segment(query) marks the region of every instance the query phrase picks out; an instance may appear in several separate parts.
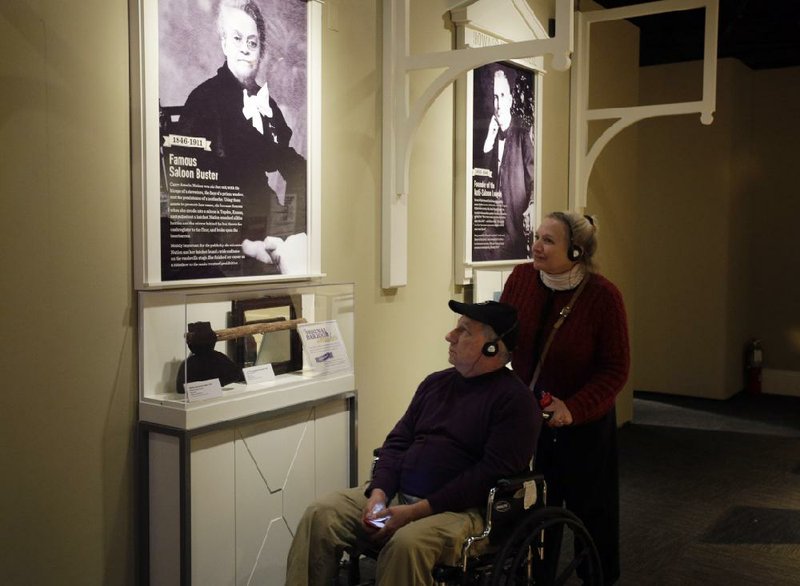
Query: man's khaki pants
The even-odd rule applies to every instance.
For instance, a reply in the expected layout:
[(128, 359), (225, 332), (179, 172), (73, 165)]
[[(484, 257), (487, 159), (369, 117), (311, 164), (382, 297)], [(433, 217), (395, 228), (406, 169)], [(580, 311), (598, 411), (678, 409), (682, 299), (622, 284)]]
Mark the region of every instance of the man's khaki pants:
[[(367, 501), (363, 486), (332, 493), (318, 500), (307, 508), (297, 528), (288, 557), (287, 586), (330, 586), (335, 583), (338, 570), (338, 562), (344, 548), (353, 545), (357, 538), (366, 539), (366, 533), (361, 525), (361, 516)], [(455, 564), (460, 559), (462, 542), (469, 536), (480, 533), (483, 527), (483, 517), (476, 508), (460, 513), (446, 512), (430, 516), (411, 523), (399, 529), (383, 547), (377, 560), (376, 586), (412, 586), (432, 584), (431, 570), (436, 563)]]

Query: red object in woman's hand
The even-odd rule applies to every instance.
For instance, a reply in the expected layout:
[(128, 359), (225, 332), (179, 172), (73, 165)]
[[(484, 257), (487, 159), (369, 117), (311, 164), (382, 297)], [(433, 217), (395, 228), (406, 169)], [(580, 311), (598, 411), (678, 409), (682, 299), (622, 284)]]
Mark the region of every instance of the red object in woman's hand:
[(543, 409), (551, 404), (552, 404), (553, 400), (552, 395), (548, 392), (543, 392), (540, 399), (539, 401), (540, 407), (541, 408)]

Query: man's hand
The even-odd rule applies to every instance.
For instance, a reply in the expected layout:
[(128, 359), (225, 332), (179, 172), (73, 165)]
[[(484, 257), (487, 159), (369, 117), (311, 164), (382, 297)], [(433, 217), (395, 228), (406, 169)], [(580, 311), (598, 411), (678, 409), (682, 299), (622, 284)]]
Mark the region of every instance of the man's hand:
[(363, 510), (362, 516), (364, 519), (371, 518), (375, 518), (384, 515), (380, 514), (380, 509), (385, 509), (388, 503), (387, 497), (383, 490), (379, 488), (373, 488), (366, 504)]
[(499, 122), (496, 115), (493, 115), (490, 121), (488, 130), (486, 138), (483, 147), (483, 152), (488, 153), (492, 151), (494, 147), (494, 143), (500, 128)]
[(393, 536), (396, 531), (410, 523), (433, 514), (430, 504), (426, 498), (411, 505), (398, 505), (390, 507), (381, 513), (380, 516), (391, 515), (382, 528), (372, 535), (373, 540), (381, 543), (386, 541)]
[(362, 517), (361, 521), (364, 528), (371, 532), (378, 530), (375, 527), (367, 523), (367, 520), (382, 517), (386, 515), (388, 501), (383, 490), (375, 487), (371, 492), (370, 496), (362, 512)]
[(529, 234), (532, 230), (532, 220), (534, 216), (535, 209), (533, 200), (531, 200), (528, 206), (522, 215), (523, 221), (523, 230)]

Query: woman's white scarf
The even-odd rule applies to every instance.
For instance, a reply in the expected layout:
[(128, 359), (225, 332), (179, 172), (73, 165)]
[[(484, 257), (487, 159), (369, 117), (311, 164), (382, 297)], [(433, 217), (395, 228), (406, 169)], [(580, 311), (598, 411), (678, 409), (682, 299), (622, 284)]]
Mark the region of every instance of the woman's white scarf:
[(585, 271), (582, 263), (577, 263), (568, 271), (557, 274), (550, 274), (540, 270), (540, 273), (543, 283), (549, 288), (556, 291), (561, 291), (573, 289), (579, 285), (585, 276)]

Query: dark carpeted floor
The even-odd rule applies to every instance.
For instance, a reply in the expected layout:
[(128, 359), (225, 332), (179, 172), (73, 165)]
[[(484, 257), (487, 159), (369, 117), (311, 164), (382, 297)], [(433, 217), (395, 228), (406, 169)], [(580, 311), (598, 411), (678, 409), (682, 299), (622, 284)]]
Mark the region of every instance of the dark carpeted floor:
[(721, 402), (636, 394), (634, 422), (620, 429), (621, 538), (622, 586), (653, 585), (800, 585), (800, 439), (800, 399), (781, 397), (736, 397), (730, 402)]
[(792, 437), (800, 437), (800, 397), (769, 395), (751, 395), (740, 393), (725, 401), (653, 393), (635, 392), (634, 397), (634, 423), (708, 430), (733, 431), (763, 435), (782, 435)]

